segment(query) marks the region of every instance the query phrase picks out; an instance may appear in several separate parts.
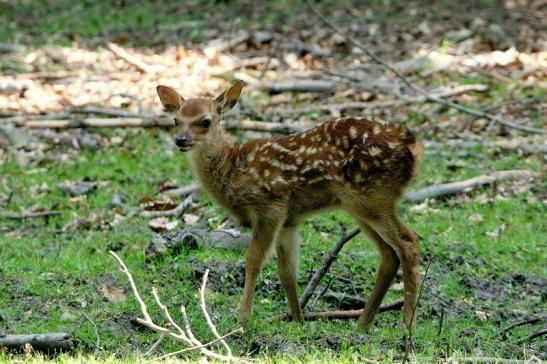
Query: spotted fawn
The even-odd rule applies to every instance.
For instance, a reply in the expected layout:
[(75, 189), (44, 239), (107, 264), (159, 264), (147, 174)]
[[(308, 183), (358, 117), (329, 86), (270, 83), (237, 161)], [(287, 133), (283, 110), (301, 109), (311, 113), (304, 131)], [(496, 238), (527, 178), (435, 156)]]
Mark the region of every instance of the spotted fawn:
[(275, 241), (279, 277), (287, 297), (292, 317), (302, 323), (303, 316), (296, 292), (299, 249), (297, 225), (306, 216), (326, 209), (339, 208), (349, 213), (378, 250), (381, 258), (376, 282), (359, 322), (361, 328), (366, 328), (371, 324), (400, 264), (403, 272), (404, 292), (403, 326), (407, 334), (415, 321), (419, 272), (419, 242), (417, 236), (401, 221), (396, 211), (396, 203), (405, 187), (416, 172), (422, 151), (421, 145), (412, 133), (398, 124), (367, 117), (361, 118), (347, 117), (327, 122), (307, 131), (276, 138), (257, 139), (243, 144), (234, 144), (221, 126), (221, 117), (236, 104), (244, 85), (239, 81), (215, 98), (191, 98), (186, 100), (173, 88), (158, 85), (157, 91), (165, 110), (173, 113), (177, 131), (175, 143), (181, 151), (188, 151), (193, 174), (214, 199), (243, 225), (252, 228), (252, 237), (246, 256), (244, 289), (238, 321), (244, 323), (251, 316), (257, 278)]

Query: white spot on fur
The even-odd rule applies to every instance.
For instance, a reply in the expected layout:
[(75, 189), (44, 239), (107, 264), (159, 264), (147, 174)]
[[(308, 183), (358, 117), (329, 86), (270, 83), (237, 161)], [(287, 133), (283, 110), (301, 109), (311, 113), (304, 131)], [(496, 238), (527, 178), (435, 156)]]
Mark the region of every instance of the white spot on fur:
[(310, 179), (306, 181), (308, 184), (312, 184), (317, 183), (324, 181), (324, 177), (322, 176), (317, 177), (312, 179)]
[(344, 148), (348, 149), (349, 147), (349, 141), (347, 137), (348, 136), (344, 136), (342, 140), (342, 145), (343, 143)]
[(371, 146), (369, 149), (369, 155), (373, 157), (378, 155), (382, 153), (381, 149), (375, 146)]
[(254, 177), (258, 179), (259, 179), (259, 175), (256, 169), (254, 168), (249, 168), (249, 173)]
[(400, 143), (396, 142), (388, 142), (388, 146), (392, 149), (395, 149), (398, 145)]
[(365, 132), (363, 135), (362, 140), (363, 138), (363, 143), (365, 143), (368, 138), (369, 137), (368, 132)]
[(374, 126), (373, 130), (373, 134), (375, 135), (380, 133), (381, 130), (379, 126), (377, 125), (375, 126)]
[(296, 159), (296, 163), (297, 165), (301, 165), (303, 163), (303, 159), (301, 157), (297, 157)]
[(349, 131), (350, 136), (353, 140), (354, 139), (357, 137), (357, 129), (353, 126), (352, 126)]
[(312, 147), (311, 147), (307, 149), (306, 152), (308, 155), (312, 155), (312, 154), (316, 153), (317, 149), (318, 148)]
[(266, 178), (270, 175), (270, 171), (269, 169), (265, 169), (264, 172), (264, 177), (266, 177)]
[(276, 176), (272, 181), (272, 185), (279, 184), (287, 184), (286, 180), (285, 180), (280, 176)]

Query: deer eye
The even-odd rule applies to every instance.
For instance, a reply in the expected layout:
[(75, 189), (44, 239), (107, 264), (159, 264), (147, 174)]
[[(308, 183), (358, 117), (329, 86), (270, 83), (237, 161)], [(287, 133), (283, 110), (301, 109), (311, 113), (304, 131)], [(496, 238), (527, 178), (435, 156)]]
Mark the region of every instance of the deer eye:
[(211, 120), (207, 118), (206, 118), (201, 121), (201, 125), (205, 128), (209, 128), (211, 124)]

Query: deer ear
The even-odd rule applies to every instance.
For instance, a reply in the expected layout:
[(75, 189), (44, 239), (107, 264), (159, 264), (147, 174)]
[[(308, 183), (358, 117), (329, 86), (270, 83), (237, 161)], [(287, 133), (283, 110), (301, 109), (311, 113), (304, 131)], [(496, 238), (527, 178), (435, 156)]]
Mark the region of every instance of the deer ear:
[(230, 110), (237, 102), (244, 84), (242, 81), (238, 81), (226, 90), (219, 95), (215, 100), (219, 113), (224, 113)]
[(170, 87), (160, 85), (157, 88), (157, 92), (164, 107), (165, 111), (170, 112), (175, 112), (179, 110), (184, 100), (177, 91)]

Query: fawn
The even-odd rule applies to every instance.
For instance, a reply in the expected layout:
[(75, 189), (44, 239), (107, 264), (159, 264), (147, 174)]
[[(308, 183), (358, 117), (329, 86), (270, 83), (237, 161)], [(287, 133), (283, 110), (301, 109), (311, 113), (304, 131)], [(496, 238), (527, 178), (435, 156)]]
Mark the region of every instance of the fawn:
[(175, 113), (174, 120), (178, 130), (174, 142), (181, 151), (189, 151), (190, 163), (193, 174), (214, 199), (253, 232), (246, 258), (244, 289), (238, 321), (243, 324), (250, 317), (257, 278), (274, 242), (276, 247), (279, 278), (286, 294), (293, 319), (304, 322), (296, 291), (299, 247), (296, 225), (307, 215), (329, 208), (340, 208), (350, 213), (365, 234), (374, 242), (381, 256), (381, 260), (375, 285), (359, 321), (360, 328), (367, 328), (371, 323), (401, 263), (404, 283), (404, 303), (403, 324), (406, 334), (415, 322), (415, 309), (419, 276), (419, 242), (417, 237), (398, 217), (395, 206), (404, 188), (415, 174), (423, 148), (410, 131), (396, 124), (369, 118), (342, 118), (322, 124), (308, 131), (278, 138), (258, 139), (242, 144), (233, 144), (220, 124), (222, 115), (236, 105), (244, 83), (237, 82), (215, 98), (192, 98), (185, 100), (174, 89), (164, 86), (157, 86), (157, 92), (166, 111)]

